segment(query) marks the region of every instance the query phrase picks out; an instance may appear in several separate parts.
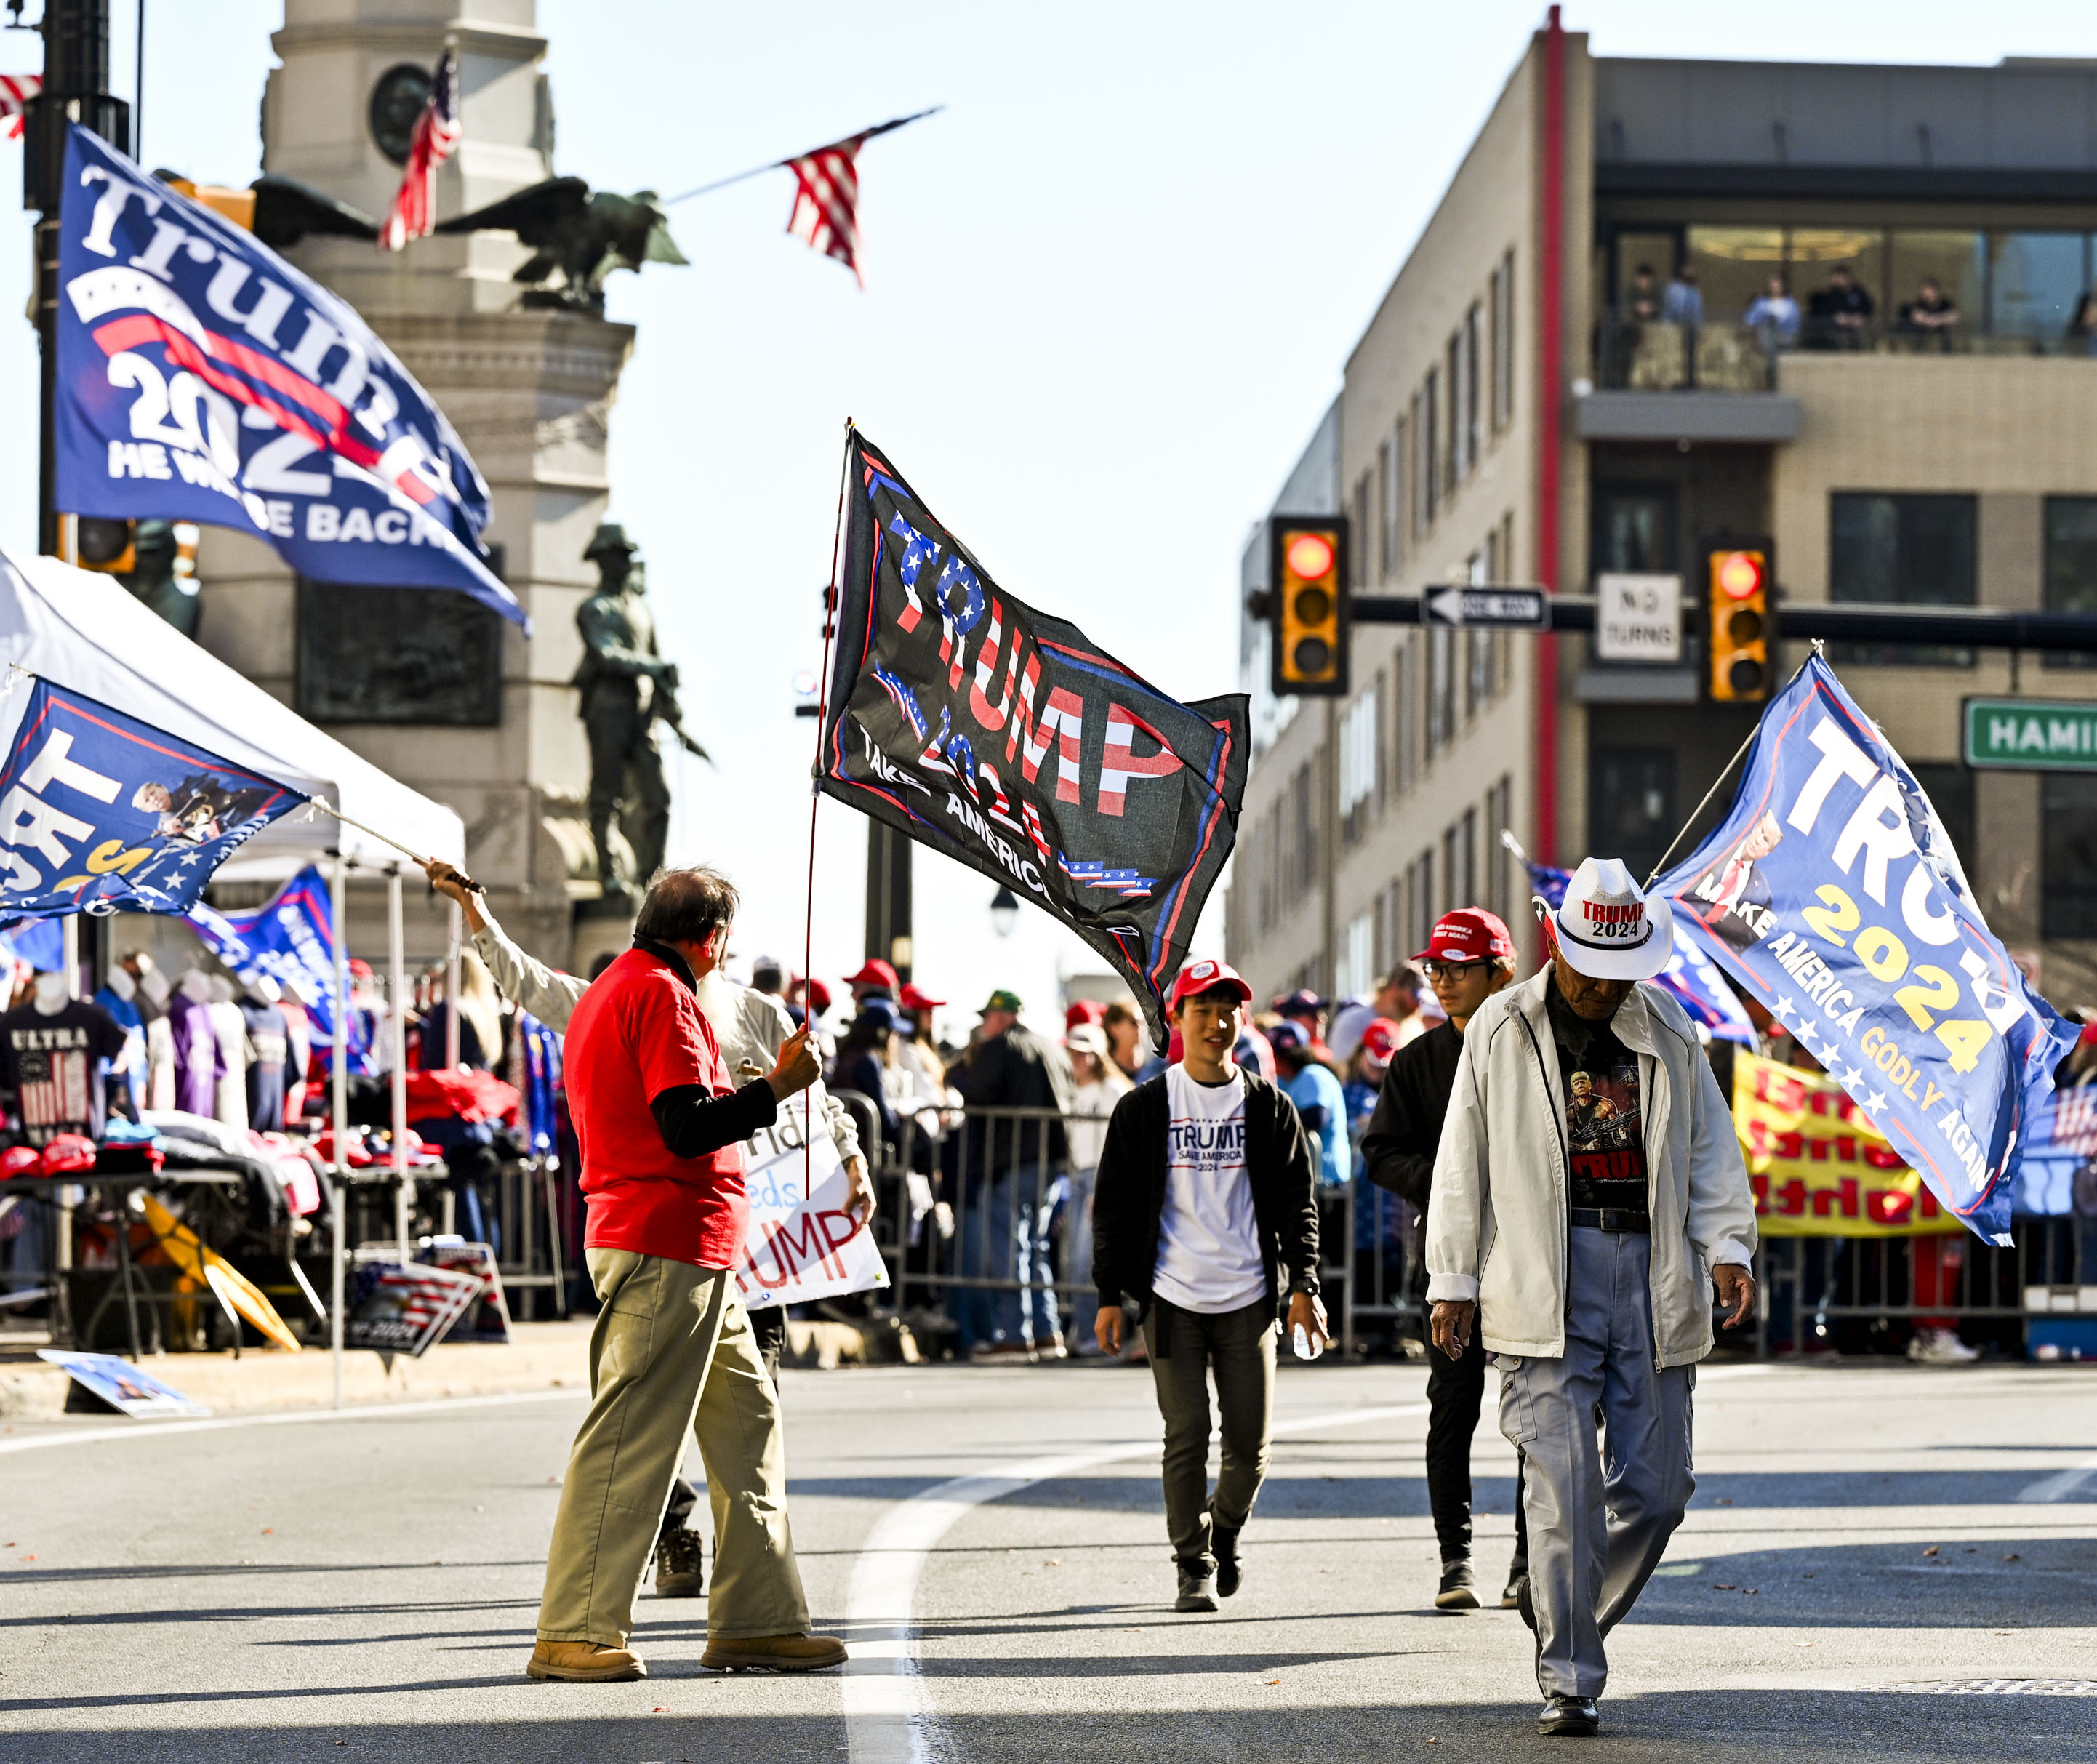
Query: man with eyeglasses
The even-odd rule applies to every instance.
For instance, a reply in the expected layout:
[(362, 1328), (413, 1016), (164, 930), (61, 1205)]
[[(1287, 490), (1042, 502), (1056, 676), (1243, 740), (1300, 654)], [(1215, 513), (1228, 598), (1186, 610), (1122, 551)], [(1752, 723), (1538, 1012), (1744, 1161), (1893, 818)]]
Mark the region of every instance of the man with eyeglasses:
[[(1408, 1201), (1425, 1217), (1429, 1199), (1434, 1166), (1468, 1023), (1485, 1000), (1513, 980), (1516, 950), (1504, 921), (1489, 911), (1467, 907), (1438, 920), (1416, 965), (1432, 986), (1447, 1018), (1397, 1050), (1390, 1061), (1362, 1147), (1367, 1175), (1378, 1186)], [(1445, 1610), (1478, 1607), (1472, 1565), (1471, 1451), (1481, 1412), (1486, 1368), (1486, 1349), (1474, 1338), (1459, 1358), (1430, 1354), (1427, 1392), (1429, 1410), (1425, 1462), (1442, 1569), (1434, 1604)], [(1526, 1569), (1526, 1539), (1518, 1486), (1515, 1504), (1516, 1544), (1500, 1606), (1513, 1609)]]

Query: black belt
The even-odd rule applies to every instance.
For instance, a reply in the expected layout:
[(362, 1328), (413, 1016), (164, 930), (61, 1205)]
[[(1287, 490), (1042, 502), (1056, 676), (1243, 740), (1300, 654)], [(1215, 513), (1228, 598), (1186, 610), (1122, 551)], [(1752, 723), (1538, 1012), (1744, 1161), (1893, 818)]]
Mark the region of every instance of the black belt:
[(1650, 1233), (1650, 1215), (1646, 1210), (1616, 1208), (1597, 1209), (1574, 1207), (1569, 1209), (1569, 1223), (1572, 1227), (1593, 1228), (1617, 1232)]

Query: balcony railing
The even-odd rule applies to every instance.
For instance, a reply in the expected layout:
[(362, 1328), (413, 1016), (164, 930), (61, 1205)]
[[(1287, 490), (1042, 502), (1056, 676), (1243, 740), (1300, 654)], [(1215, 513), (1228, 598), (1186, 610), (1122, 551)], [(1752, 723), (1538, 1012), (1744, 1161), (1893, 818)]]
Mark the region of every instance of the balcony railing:
[(1609, 316), (1596, 325), (1595, 337), (1596, 383), (1602, 390), (1763, 392), (1775, 390), (1777, 357), (1788, 352), (1975, 356), (2003, 358), (2038, 357), (2097, 358), (2097, 335), (2012, 335), (1985, 334), (1954, 325), (1929, 329), (1898, 319), (1845, 326), (1828, 319), (1804, 317), (1796, 329), (1715, 322), (1697, 325)]

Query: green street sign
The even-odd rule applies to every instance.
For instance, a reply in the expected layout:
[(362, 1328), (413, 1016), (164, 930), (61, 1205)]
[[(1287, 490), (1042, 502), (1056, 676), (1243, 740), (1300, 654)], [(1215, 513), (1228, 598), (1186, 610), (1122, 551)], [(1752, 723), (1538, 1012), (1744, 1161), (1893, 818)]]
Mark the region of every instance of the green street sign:
[(1964, 757), (1968, 766), (2000, 769), (2097, 772), (2097, 704), (2038, 699), (1968, 698), (1964, 700)]

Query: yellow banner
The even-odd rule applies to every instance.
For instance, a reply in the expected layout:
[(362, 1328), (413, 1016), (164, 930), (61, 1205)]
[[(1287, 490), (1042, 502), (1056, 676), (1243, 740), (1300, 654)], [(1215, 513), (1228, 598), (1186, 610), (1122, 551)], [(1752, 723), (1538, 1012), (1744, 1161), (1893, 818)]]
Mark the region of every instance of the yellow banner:
[(1906, 1166), (1865, 1114), (1833, 1080), (1820, 1074), (1797, 1070), (1740, 1050), (1735, 1053), (1733, 1117), (1755, 1197), (1758, 1229), (1763, 1236), (1889, 1237), (1962, 1231), (1962, 1223), (1940, 1206), (1918, 1174)]

